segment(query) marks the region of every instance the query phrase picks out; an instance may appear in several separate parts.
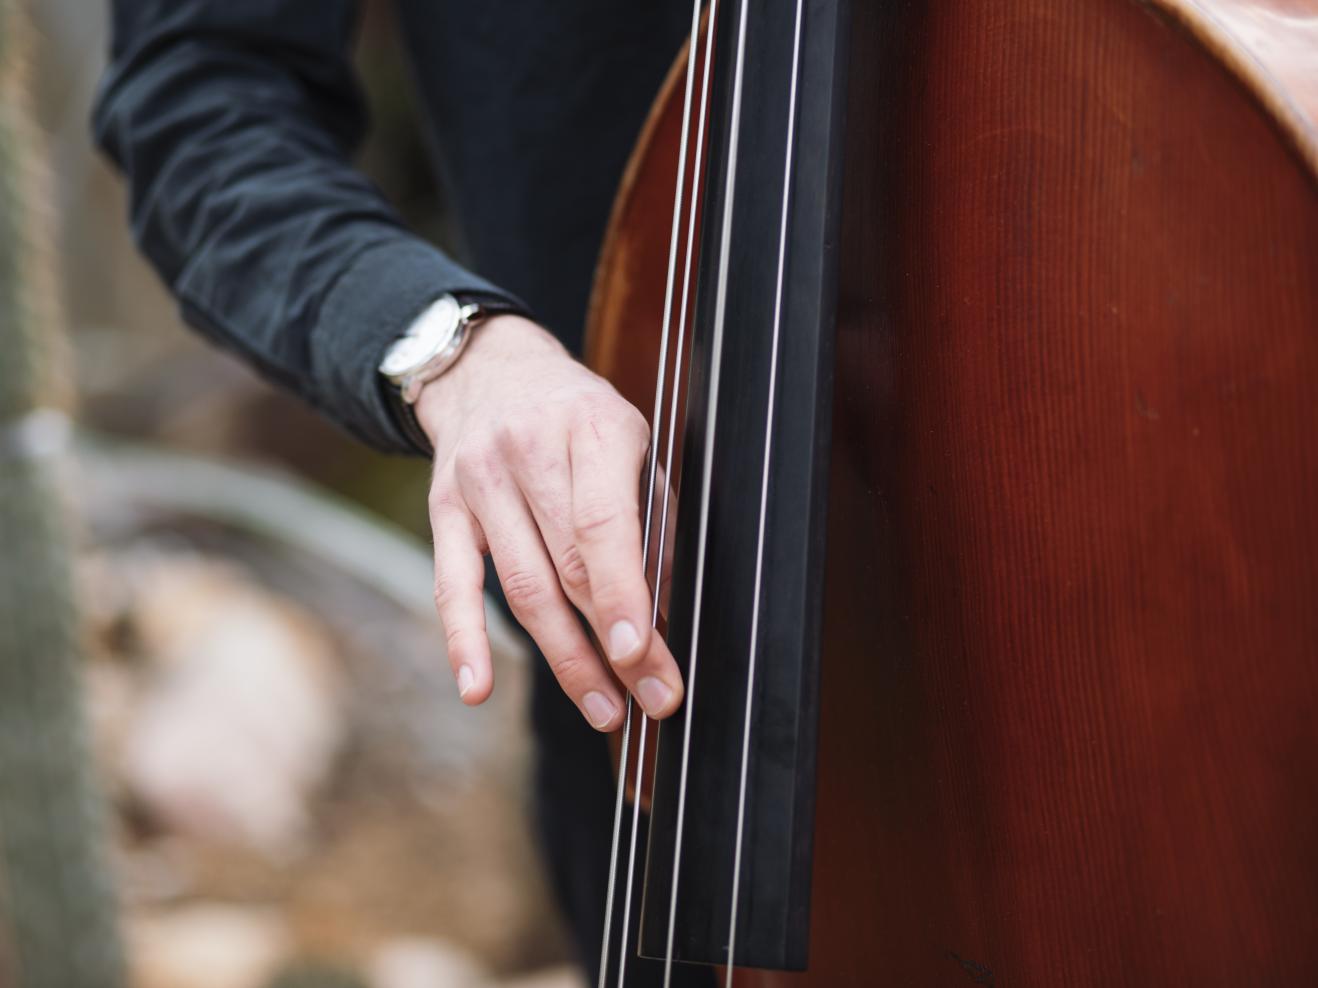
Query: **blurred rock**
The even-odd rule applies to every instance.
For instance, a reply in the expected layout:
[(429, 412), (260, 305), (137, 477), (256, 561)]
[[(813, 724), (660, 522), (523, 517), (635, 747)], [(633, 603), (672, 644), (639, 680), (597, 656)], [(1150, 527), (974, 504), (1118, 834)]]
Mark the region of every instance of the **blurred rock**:
[(499, 988), (587, 988), (586, 980), (576, 967), (563, 966), (500, 982)]
[(274, 911), (215, 906), (197, 906), (155, 915), (139, 915), (128, 921), (126, 933), (133, 984), (140, 988), (261, 988), (284, 962), (292, 946), (287, 927)]
[[(92, 722), (116, 810), (113, 856), (126, 917), (154, 917), (207, 904), (257, 904), (278, 914), (292, 943), (265, 988), (296, 975), (311, 984), (307, 963), (355, 964), (342, 972), (365, 981), (371, 961), (388, 977), (493, 988), (504, 978), (563, 962), (567, 947), (548, 897), (527, 814), (532, 751), (526, 729), (527, 677), (521, 642), (491, 614), (491, 635), (500, 679), (496, 697), (476, 711), (461, 705), (446, 667), (441, 638), (426, 594), (399, 593), (399, 572), (423, 587), (429, 579), (426, 547), (368, 537), (369, 518), (347, 522), (318, 502), (282, 496), (278, 476), (234, 486), (234, 465), (220, 479), (154, 458), (161, 471), (140, 471), (141, 454), (117, 468), (144, 488), (96, 487), (81, 593), (88, 604)], [(207, 497), (176, 505), (161, 493), (206, 483)], [(396, 950), (401, 938), (439, 943), (442, 949)], [(388, 568), (385, 581), (369, 567)]]
[(192, 893), (196, 876), (194, 849), (185, 842), (173, 837), (164, 837), (151, 841), (117, 848), (117, 870), (120, 888), (126, 903), (152, 905), (179, 900)]
[(344, 733), (339, 682), (332, 644), (294, 607), (247, 582), (237, 570), (218, 564), (176, 557), (159, 560), (137, 574), (133, 621), (144, 651), (155, 661), (123, 743), (121, 773), (126, 786), (170, 832), (216, 842), (248, 846), (277, 859), (294, 853), (303, 845), (310, 819), (308, 800), (327, 777)]
[(472, 955), (453, 944), (436, 939), (406, 938), (383, 943), (367, 962), (369, 988), (495, 988), (490, 975)]
[[(547, 894), (527, 818), (530, 754), (525, 725), (525, 662), (495, 639), (501, 682), (496, 698), (478, 710), (465, 709), (455, 695), (431, 614), (420, 617), (396, 598), (324, 561), (222, 529), (126, 515), (83, 560), (82, 594), (90, 603), (90, 695), (97, 751), (116, 799), (114, 865), (128, 916), (213, 903), (255, 903), (278, 911), (295, 941), (289, 959), (367, 959), (401, 937), (432, 938), (459, 948), (500, 974), (537, 970), (562, 961), (566, 946)], [(295, 730), (305, 719), (266, 682), (271, 668), (312, 696), (331, 730), (312, 731), (315, 772), (285, 771), (278, 738), (250, 744), (250, 707), (262, 731)], [(264, 841), (248, 836), (281, 831), (261, 824), (272, 776), (293, 799), (301, 836)], [(162, 786), (154, 772), (161, 763), (170, 770)]]
[(90, 662), (85, 665), (83, 674), (84, 702), (92, 735), (97, 741), (94, 752), (101, 777), (111, 782), (111, 789), (118, 780), (120, 754), (134, 722), (137, 694), (131, 671), (122, 664), (110, 662)]
[(283, 969), (270, 981), (266, 984), (265, 988), (368, 988), (356, 973), (338, 966), (329, 965), (320, 962), (299, 960)]

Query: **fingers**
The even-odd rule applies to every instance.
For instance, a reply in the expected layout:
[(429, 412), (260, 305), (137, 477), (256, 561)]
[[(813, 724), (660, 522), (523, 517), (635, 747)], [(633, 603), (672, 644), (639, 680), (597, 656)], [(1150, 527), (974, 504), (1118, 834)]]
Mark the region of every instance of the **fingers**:
[(475, 521), (465, 509), (451, 502), (435, 504), (432, 496), (432, 528), (435, 557), (435, 603), (446, 634), (449, 662), (463, 702), (469, 705), (478, 705), (488, 698), (493, 685), (493, 673), (485, 621), (483, 586), (484, 577), (483, 550)]
[[(569, 512), (541, 508), (536, 500), (530, 499), (531, 507), (555, 566), (559, 580), (573, 601), (596, 629), (602, 625), (591, 599), (591, 586), (583, 558), (574, 542)], [(642, 704), (648, 715), (655, 717), (667, 717), (681, 700), (681, 683), (680, 676), (661, 638), (654, 634), (650, 651), (639, 661), (623, 667), (614, 666), (614, 672)], [(640, 682), (657, 675), (663, 690), (658, 692), (648, 683), (642, 696)]]
[[(471, 435), (445, 458), (432, 492), (432, 519), (436, 540), (436, 597), (450, 642), (450, 659), (465, 703), (483, 702), (493, 685), (481, 594), (481, 553), (488, 548), (512, 611), (543, 652), (562, 688), (596, 729), (613, 730), (624, 716), (619, 682), (634, 695), (651, 718), (667, 718), (682, 704), (681, 674), (661, 636), (653, 628), (653, 598), (643, 559), (639, 493), (649, 434), (644, 418), (618, 395), (596, 393), (565, 408), (504, 413), (495, 427)], [(572, 604), (593, 626), (609, 661), (603, 661), (590, 642)], [(662, 590), (668, 569), (652, 559)], [(661, 470), (655, 488), (667, 491)]]
[(569, 456), (571, 472), (571, 521), (573, 540), (589, 578), (592, 602), (601, 626), (597, 629), (613, 663), (629, 664), (644, 654), (646, 629), (649, 625), (650, 593), (644, 576), (638, 496), (640, 471), (645, 452), (646, 435), (639, 428), (625, 430), (612, 422), (588, 417), (571, 432)]
[[(661, 463), (656, 468), (656, 476), (647, 559), (647, 578), (653, 579), (657, 571), (659, 587), (658, 594), (658, 614), (666, 618), (671, 590), (673, 556), (676, 532), (676, 492), (667, 486), (667, 476)], [(663, 515), (667, 497), (667, 518)], [(659, 544), (661, 536), (663, 540), (662, 551)]]
[(511, 474), (493, 482), (468, 477), (463, 477), (463, 493), (484, 530), (499, 579), (512, 613), (538, 644), (562, 689), (576, 704), (587, 721), (598, 730), (607, 731), (620, 727), (623, 713), (622, 698), (615, 683), (589, 641), (562, 588), (536, 524)]
[(627, 415), (582, 416), (571, 429), (569, 457), (571, 474), (570, 543), (579, 559), (589, 585), (590, 616), (614, 670), (651, 717), (664, 718), (677, 709), (683, 696), (680, 674), (662, 638), (652, 629), (652, 602), (642, 557), (642, 528), (637, 496), (649, 435), (643, 417), (626, 405)]

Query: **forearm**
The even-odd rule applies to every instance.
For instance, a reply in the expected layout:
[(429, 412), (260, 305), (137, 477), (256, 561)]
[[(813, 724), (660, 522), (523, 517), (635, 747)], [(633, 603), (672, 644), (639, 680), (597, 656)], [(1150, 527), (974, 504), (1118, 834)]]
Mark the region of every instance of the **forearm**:
[[(344, 0), (116, 0), (114, 60), (95, 113), (98, 140), (129, 178), (134, 229), (143, 250), (179, 298), (187, 320), (382, 449), (423, 451), (424, 442), (409, 440), (376, 371), (386, 348), (442, 292), (518, 308), (519, 304), (408, 233), (385, 201), (348, 162), (363, 123), (347, 58), (353, 4)], [(653, 633), (638, 503), (638, 481), (650, 435), (644, 417), (530, 319), (498, 314), (479, 327), (462, 359), (424, 389), (416, 411), (436, 454), (430, 514), (436, 547), (436, 598), (448, 637), (450, 663), (465, 702), (480, 703), (494, 686), (484, 620), (482, 554), (491, 554), (513, 612), (540, 645), (564, 688), (593, 726), (610, 731), (623, 722), (622, 683), (654, 718), (669, 716), (682, 700), (680, 673), (661, 638)], [(582, 630), (583, 614), (609, 652), (606, 666)]]
[(344, 0), (315, 6), (267, 0), (116, 0), (114, 56), (95, 111), (96, 138), (128, 178), (134, 233), (143, 251), (177, 297), (188, 322), (377, 447), (415, 450), (395, 422), (374, 371), (383, 350), (430, 301), (445, 291), (499, 297), (501, 293), (407, 231), (394, 210), (349, 161), (365, 116), (348, 61), (355, 5)]

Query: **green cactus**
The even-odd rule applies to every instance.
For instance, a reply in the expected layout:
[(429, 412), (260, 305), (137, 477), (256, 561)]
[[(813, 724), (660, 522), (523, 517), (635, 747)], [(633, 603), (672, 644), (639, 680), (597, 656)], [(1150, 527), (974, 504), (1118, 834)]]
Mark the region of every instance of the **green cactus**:
[(90, 759), (80, 691), (79, 633), (71, 586), (69, 521), (58, 487), (56, 472), (66, 424), (50, 255), (33, 215), (36, 159), (22, 76), (22, 7), (19, 0), (0, 0), (0, 985), (22, 988), (117, 988), (125, 983), (114, 896), (102, 866), (102, 812)]

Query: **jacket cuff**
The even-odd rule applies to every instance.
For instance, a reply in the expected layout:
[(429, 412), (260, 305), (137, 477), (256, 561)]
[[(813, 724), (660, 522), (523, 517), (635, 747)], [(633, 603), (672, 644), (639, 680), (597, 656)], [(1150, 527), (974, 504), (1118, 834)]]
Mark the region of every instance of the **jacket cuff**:
[(477, 297), (501, 310), (528, 314), (528, 308), (518, 299), (458, 265), (433, 246), (407, 235), (366, 248), (339, 277), (324, 299), (310, 342), (316, 404), (327, 410), (357, 436), (383, 451), (424, 455), (431, 454), (418, 427), (404, 418), (411, 412), (390, 394), (388, 382), (377, 371), (386, 348), (436, 299), (444, 293)]

